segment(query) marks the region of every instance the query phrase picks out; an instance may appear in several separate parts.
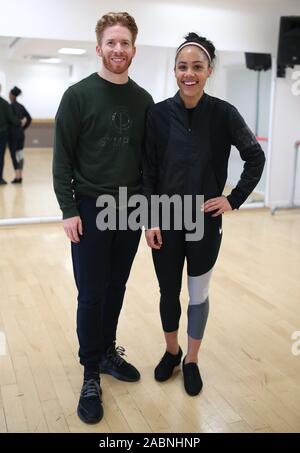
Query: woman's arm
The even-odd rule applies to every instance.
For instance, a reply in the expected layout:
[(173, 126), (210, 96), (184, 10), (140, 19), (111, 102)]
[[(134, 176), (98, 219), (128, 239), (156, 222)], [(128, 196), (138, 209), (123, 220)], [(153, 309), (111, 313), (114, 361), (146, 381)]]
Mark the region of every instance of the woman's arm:
[(23, 130), (27, 129), (30, 125), (32, 121), (31, 115), (29, 113), (23, 105), (23, 117), (25, 120), (24, 124), (23, 125)]
[(237, 209), (241, 206), (257, 185), (261, 177), (265, 163), (265, 156), (263, 151), (256, 138), (249, 128), (236, 108), (231, 106), (229, 117), (229, 129), (231, 138), (231, 142), (238, 150), (243, 161), (245, 161), (243, 171), (237, 184), (235, 187), (227, 197), (232, 209)]

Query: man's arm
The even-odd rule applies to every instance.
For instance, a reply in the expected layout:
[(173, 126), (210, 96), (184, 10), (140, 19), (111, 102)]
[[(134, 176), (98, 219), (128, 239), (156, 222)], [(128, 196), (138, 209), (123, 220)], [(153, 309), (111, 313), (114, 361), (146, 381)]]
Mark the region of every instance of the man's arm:
[(54, 150), (53, 159), (53, 178), (54, 190), (59, 204), (63, 214), (63, 220), (71, 217), (78, 216), (78, 212), (73, 194), (72, 183), (74, 175), (73, 171), (75, 160), (76, 149), (80, 128), (80, 123), (79, 106), (76, 98), (70, 87), (64, 94), (59, 107), (55, 120)]

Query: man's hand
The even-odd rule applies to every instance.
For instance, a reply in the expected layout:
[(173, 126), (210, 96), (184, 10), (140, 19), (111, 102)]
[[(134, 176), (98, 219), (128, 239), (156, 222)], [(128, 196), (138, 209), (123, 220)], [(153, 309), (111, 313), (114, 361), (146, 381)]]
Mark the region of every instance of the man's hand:
[(71, 241), (75, 243), (79, 243), (80, 241), (79, 235), (83, 235), (82, 223), (81, 218), (78, 216), (74, 216), (76, 217), (71, 217), (64, 220), (63, 221), (63, 225), (65, 232), (67, 236)]
[(225, 196), (221, 196), (219, 197), (213, 198), (208, 200), (201, 206), (201, 210), (207, 213), (212, 211), (216, 211), (212, 216), (212, 217), (216, 217), (222, 214), (227, 211), (232, 211), (232, 208), (229, 202)]
[(153, 228), (145, 231), (145, 235), (147, 242), (148, 246), (154, 249), (160, 249), (162, 245), (162, 241), (161, 232), (159, 228), (157, 227), (158, 228)]

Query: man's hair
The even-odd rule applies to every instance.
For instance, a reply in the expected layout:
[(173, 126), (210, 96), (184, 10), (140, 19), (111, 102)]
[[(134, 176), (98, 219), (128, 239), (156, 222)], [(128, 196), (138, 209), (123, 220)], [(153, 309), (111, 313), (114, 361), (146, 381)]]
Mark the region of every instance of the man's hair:
[(132, 35), (132, 42), (134, 46), (138, 31), (138, 28), (135, 21), (133, 17), (126, 12), (109, 12), (101, 17), (97, 22), (95, 32), (96, 32), (97, 42), (100, 43), (102, 38), (103, 33), (105, 28), (116, 25), (121, 25), (129, 29)]

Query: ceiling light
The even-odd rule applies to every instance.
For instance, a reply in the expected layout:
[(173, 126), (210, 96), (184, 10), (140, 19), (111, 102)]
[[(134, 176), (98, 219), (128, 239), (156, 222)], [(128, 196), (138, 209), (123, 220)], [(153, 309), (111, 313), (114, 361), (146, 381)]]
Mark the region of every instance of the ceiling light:
[(43, 58), (39, 59), (39, 62), (43, 63), (47, 63), (56, 64), (61, 62), (62, 61), (58, 58), (54, 58), (48, 57), (50, 58)]
[(73, 55), (81, 55), (86, 53), (87, 51), (85, 49), (73, 48), (62, 48), (58, 50), (58, 53), (62, 54)]

